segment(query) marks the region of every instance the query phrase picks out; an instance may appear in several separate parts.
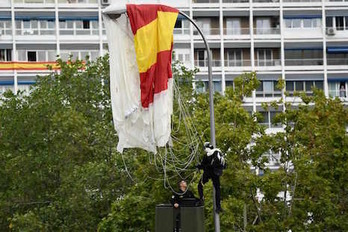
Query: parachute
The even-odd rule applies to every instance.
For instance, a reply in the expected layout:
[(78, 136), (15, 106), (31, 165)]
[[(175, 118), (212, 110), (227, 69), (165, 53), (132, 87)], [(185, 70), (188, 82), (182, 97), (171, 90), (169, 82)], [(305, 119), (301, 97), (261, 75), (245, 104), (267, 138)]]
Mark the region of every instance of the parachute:
[(115, 20), (107, 16), (104, 16), (110, 54), (110, 84), (112, 108), (114, 125), (119, 137), (119, 142), (117, 147), (118, 151), (122, 153), (125, 148), (130, 148), (139, 147), (151, 152), (156, 153), (157, 151), (156, 147), (163, 147), (170, 143), (171, 123), (171, 117), (173, 109), (173, 84), (171, 66), (171, 57), (173, 45), (173, 30), (178, 14), (178, 10), (167, 6), (159, 5), (139, 5), (127, 4), (127, 11), (128, 19), (124, 14)]
[[(194, 178), (194, 171), (190, 169), (192, 162), (198, 162), (198, 154), (200, 139), (189, 114), (186, 104), (182, 101), (178, 85), (172, 76), (171, 59), (173, 44), (173, 30), (178, 14), (178, 10), (167, 6), (159, 5), (136, 5), (128, 4), (126, 8), (128, 15), (122, 14), (117, 18), (104, 15), (104, 21), (108, 40), (110, 60), (110, 86), (113, 117), (114, 123), (119, 139), (117, 150), (122, 153), (125, 148), (141, 148), (154, 154), (149, 156), (150, 162), (154, 164), (158, 172), (163, 174), (164, 187), (175, 191), (169, 182), (174, 179), (187, 179), (190, 183)], [(129, 177), (133, 179), (123, 158), (124, 165)], [(171, 117), (176, 117), (175, 124), (171, 123)], [(186, 136), (184, 141), (180, 137), (184, 132)], [(173, 112), (173, 103), (178, 111)], [(145, 172), (143, 175), (153, 179), (158, 177), (149, 177)], [(120, 7), (115, 5), (110, 8)]]

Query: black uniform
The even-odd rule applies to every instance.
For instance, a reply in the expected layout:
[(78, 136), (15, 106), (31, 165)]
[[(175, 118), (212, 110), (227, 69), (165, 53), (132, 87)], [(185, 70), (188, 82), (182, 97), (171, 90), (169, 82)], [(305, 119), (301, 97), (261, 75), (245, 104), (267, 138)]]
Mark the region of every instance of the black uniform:
[[(174, 206), (175, 203), (179, 204), (180, 207), (182, 203), (182, 201), (183, 199), (188, 198), (195, 198), (193, 194), (190, 190), (188, 190), (185, 192), (183, 192), (180, 188), (178, 192), (179, 193), (174, 193), (170, 201), (173, 206)], [(175, 226), (174, 232), (179, 232), (181, 227), (180, 216), (180, 208), (174, 208), (174, 214), (175, 222), (174, 220)]]
[(177, 193), (175, 193), (173, 194), (171, 200), (171, 204), (174, 205), (176, 203), (180, 204), (179, 205), (180, 207), (182, 200), (182, 199), (187, 198), (195, 198), (193, 194), (190, 190), (188, 190), (184, 193), (180, 188), (177, 195)]
[(196, 168), (203, 169), (203, 175), (200, 180), (198, 186), (198, 190), (200, 197), (201, 200), (203, 200), (203, 185), (207, 183), (211, 178), (216, 192), (216, 204), (217, 210), (221, 210), (220, 197), (220, 177), (225, 166), (218, 162), (217, 161), (217, 155), (222, 153), (217, 149), (215, 149), (211, 151), (214, 153), (210, 155), (205, 155), (202, 161)]

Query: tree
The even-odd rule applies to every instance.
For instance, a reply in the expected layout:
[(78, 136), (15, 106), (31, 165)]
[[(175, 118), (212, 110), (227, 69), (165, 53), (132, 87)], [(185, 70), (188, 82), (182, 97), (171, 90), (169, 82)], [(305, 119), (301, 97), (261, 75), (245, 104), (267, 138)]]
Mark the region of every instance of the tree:
[(69, 231), (84, 230), (88, 231), (95, 230), (100, 220), (110, 211), (111, 203), (123, 194), (124, 189), (128, 185), (127, 176), (123, 173), (121, 158), (115, 155), (115, 147), (117, 139), (112, 123), (108, 82), (108, 57), (104, 57), (95, 62), (84, 63), (78, 60), (68, 62), (58, 61), (61, 70), (39, 78), (28, 96), (20, 91), (16, 96), (9, 91), (1, 98), (0, 115), (0, 157), (1, 163), (0, 190), (0, 227), (5, 230), (9, 228), (15, 231), (53, 231), (60, 230)]
[[(207, 93), (199, 94), (192, 89), (193, 77), (197, 70), (190, 70), (179, 64), (174, 65), (174, 74), (181, 101), (174, 104), (174, 114), (172, 118), (175, 151), (172, 151), (179, 163), (192, 164), (181, 170), (175, 169), (175, 162), (166, 163), (163, 157), (168, 148), (159, 149), (160, 155), (155, 156), (140, 149), (128, 149), (123, 155), (116, 152), (117, 136), (113, 126), (110, 105), (108, 57), (102, 57), (96, 62), (68, 61), (57, 60), (61, 70), (39, 78), (29, 95), (20, 92), (16, 95), (8, 91), (0, 100), (0, 224), (1, 230), (24, 231), (96, 231), (154, 231), (155, 205), (168, 202), (171, 192), (167, 184), (174, 186), (181, 176), (194, 177), (190, 188), (197, 194), (196, 188), (199, 177), (194, 167), (200, 152), (189, 163), (187, 154), (194, 150), (199, 137), (207, 141), (210, 137), (209, 105)], [(215, 93), (216, 138), (218, 147), (227, 154), (227, 168), (221, 178), (222, 186), (222, 207), (226, 210), (221, 216), (221, 231), (347, 231), (348, 214), (347, 210), (348, 156), (346, 127), (348, 123), (347, 110), (338, 99), (327, 99), (321, 91), (315, 90), (313, 96), (299, 95), (303, 102), (299, 105), (285, 104), (281, 101), (263, 105), (267, 108), (278, 108), (284, 104), (285, 110), (277, 115), (274, 122), (283, 125), (284, 131), (274, 134), (266, 134), (264, 127), (258, 123), (262, 118), (261, 114), (249, 112), (243, 105), (243, 99), (260, 85), (255, 73), (242, 75), (234, 80), (235, 88), (228, 88), (224, 94)], [(205, 207), (206, 219), (206, 231), (213, 231), (212, 197), (206, 197)], [(280, 154), (279, 170), (270, 170), (267, 165), (269, 154)], [(205, 196), (212, 194), (212, 186), (210, 182), (205, 188)], [(263, 170), (263, 176), (256, 176), (254, 169)], [(183, 141), (192, 141), (186, 146), (179, 146)], [(264, 194), (262, 200), (256, 197), (257, 192)], [(187, 133), (187, 129), (191, 129), (198, 134)], [(185, 108), (185, 115), (180, 114)]]

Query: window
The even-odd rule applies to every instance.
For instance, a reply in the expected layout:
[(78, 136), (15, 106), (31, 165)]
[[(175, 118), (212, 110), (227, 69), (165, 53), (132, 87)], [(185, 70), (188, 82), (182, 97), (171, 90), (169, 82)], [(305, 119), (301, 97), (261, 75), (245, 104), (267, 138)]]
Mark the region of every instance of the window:
[(256, 97), (280, 97), (281, 95), (281, 90), (277, 88), (278, 81), (261, 81), (260, 86), (257, 88), (256, 93)]
[(286, 81), (286, 91), (290, 94), (288, 95), (293, 96), (294, 86), (294, 82), (292, 81)]
[(240, 49), (230, 49), (232, 50), (227, 50), (226, 55), (226, 66), (232, 67), (237, 66), (242, 66), (242, 50)]
[(233, 81), (225, 81), (225, 86), (228, 87), (233, 87)]
[(333, 27), (333, 17), (327, 17), (326, 20), (326, 26), (329, 27)]
[(302, 81), (296, 81), (295, 84), (295, 90), (298, 91), (304, 91), (304, 82)]
[(317, 28), (321, 26), (321, 19), (319, 18), (306, 18), (302, 19), (284, 19), (285, 23), (285, 27), (288, 28), (298, 28), (296, 29), (301, 28)]
[(207, 66), (207, 54), (205, 50), (197, 50), (196, 53), (196, 66), (198, 62), (198, 66), (203, 67)]
[(273, 81), (264, 81), (263, 83), (263, 87), (265, 95), (265, 97), (270, 97), (272, 96), (274, 87), (273, 86)]
[[(211, 19), (209, 18), (198, 18), (196, 21), (196, 22), (198, 26), (202, 30), (203, 34), (208, 35), (212, 34), (211, 33), (211, 31), (210, 27), (211, 29), (210, 23), (211, 25)], [(194, 34), (198, 34), (197, 32)]]
[(271, 49), (258, 49), (257, 52), (257, 65), (260, 66), (271, 66), (273, 62), (273, 50)]
[(228, 18), (226, 21), (226, 34), (229, 35), (240, 35), (241, 33), (241, 20), (238, 18)]
[(0, 49), (0, 61), (12, 61), (12, 50), (10, 49)]
[(221, 81), (213, 81), (213, 86), (214, 92), (222, 92), (222, 90)]
[(10, 20), (6, 20), (2, 21), (0, 19), (0, 34), (5, 35), (11, 35), (12, 33), (12, 24)]
[(257, 19), (256, 20), (256, 34), (270, 34), (271, 28), (271, 19), (269, 18), (259, 18)]
[(319, 89), (323, 90), (323, 81), (315, 81), (314, 83), (316, 88)]
[(344, 28), (344, 17), (342, 16), (337, 16), (336, 19), (336, 29), (339, 30), (344, 30), (345, 26)]
[(28, 61), (37, 61), (36, 51), (28, 51), (27, 53), (27, 57)]
[(88, 21), (84, 20), (83, 23), (83, 29), (89, 29), (90, 27), (90, 21)]
[(301, 19), (294, 19), (292, 23), (292, 28), (301, 28)]

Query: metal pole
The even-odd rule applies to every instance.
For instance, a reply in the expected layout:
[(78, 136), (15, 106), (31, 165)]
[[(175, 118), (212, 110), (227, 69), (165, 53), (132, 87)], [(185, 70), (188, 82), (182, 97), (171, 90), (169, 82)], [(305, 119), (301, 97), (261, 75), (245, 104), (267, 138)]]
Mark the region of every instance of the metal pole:
[[(204, 42), (207, 51), (208, 61), (208, 67), (209, 89), (209, 95), (210, 117), (210, 128), (211, 144), (216, 148), (215, 129), (214, 106), (213, 97), (214, 92), (213, 88), (212, 69), (212, 64), (211, 53), (209, 45), (204, 35), (196, 23), (187, 15), (181, 11), (179, 11), (179, 13), (191, 22), (197, 30), (201, 36)], [(213, 208), (214, 222), (215, 232), (220, 232), (220, 220), (219, 215), (216, 211), (216, 191), (214, 187), (213, 188)]]

